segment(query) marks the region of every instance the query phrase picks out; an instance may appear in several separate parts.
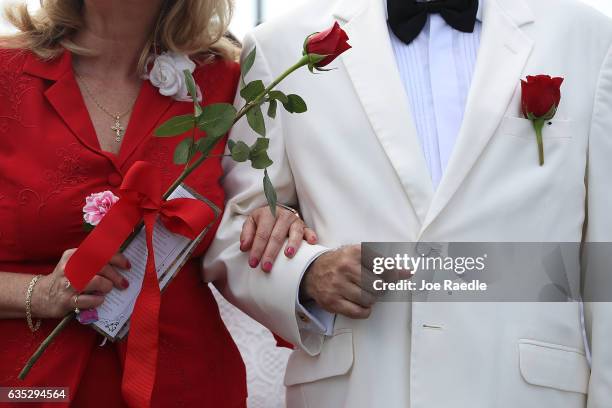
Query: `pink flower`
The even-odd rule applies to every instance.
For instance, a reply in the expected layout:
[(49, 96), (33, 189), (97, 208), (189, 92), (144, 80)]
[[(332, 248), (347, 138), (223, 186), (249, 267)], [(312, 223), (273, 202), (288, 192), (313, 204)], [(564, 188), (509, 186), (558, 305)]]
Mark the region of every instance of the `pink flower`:
[(86, 204), (83, 208), (84, 220), (88, 225), (97, 226), (110, 209), (119, 199), (119, 198), (109, 191), (103, 191), (105, 192), (96, 193), (91, 195), (86, 198)]

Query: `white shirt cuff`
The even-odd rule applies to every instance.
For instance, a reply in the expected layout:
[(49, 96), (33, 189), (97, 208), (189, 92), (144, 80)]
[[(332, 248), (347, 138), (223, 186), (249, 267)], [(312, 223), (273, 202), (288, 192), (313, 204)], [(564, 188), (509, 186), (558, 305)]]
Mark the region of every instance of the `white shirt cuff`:
[[(333, 335), (333, 328), (336, 316), (335, 314), (330, 313), (319, 307), (315, 301), (311, 300), (302, 305), (299, 300), (299, 292), (301, 285), (300, 283), (297, 290), (296, 303), (295, 307), (299, 330), (329, 336)], [(303, 270), (300, 281), (301, 283), (308, 268), (316, 259), (315, 257)], [(324, 252), (317, 256), (321, 256)]]

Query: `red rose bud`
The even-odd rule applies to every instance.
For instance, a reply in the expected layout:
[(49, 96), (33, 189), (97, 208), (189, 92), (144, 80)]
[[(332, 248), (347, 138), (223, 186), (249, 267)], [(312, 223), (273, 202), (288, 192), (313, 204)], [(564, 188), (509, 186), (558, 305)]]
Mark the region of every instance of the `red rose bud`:
[(522, 90), (522, 110), (525, 117), (529, 119), (539, 118), (549, 120), (553, 118), (559, 105), (561, 98), (561, 93), (560, 89), (564, 79), (562, 78), (553, 78), (547, 75), (539, 75), (537, 76), (528, 76), (526, 81), (521, 80)]
[(322, 32), (316, 33), (308, 37), (305, 44), (305, 53), (325, 57), (318, 61), (313, 64), (315, 68), (321, 68), (328, 65), (343, 53), (352, 47), (347, 42), (349, 38), (345, 31), (336, 23), (330, 28)]
[(540, 75), (536, 76), (528, 76), (527, 81), (521, 80), (522, 94), (521, 103), (523, 115), (531, 121), (535, 130), (538, 149), (539, 162), (540, 166), (544, 166), (544, 149), (543, 132), (545, 123), (554, 117), (561, 100), (561, 93), (560, 89), (564, 79), (562, 78), (553, 78), (547, 75)]

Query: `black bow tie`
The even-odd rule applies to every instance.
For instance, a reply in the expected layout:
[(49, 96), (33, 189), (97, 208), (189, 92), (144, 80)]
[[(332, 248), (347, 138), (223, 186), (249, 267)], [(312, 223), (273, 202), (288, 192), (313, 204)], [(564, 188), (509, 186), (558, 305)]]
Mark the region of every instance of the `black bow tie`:
[(419, 34), (426, 25), (428, 14), (439, 14), (449, 25), (458, 30), (464, 32), (473, 32), (474, 30), (478, 8), (478, 0), (442, 0), (424, 1), (420, 2), (415, 0), (387, 0), (388, 16), (388, 22), (395, 35), (406, 44), (411, 43)]

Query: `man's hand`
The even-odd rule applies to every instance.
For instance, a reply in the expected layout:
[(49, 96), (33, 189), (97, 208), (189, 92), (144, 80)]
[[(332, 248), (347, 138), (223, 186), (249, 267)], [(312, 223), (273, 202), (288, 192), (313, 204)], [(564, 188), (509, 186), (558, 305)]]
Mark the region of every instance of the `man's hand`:
[(372, 281), (374, 276), (372, 272), (366, 270), (362, 270), (360, 245), (351, 245), (322, 255), (311, 264), (306, 273), (302, 283), (301, 294), (304, 299), (313, 299), (321, 307), (331, 313), (341, 314), (354, 319), (367, 319), (371, 312), (371, 308), (376, 301), (376, 297), (373, 291)]

